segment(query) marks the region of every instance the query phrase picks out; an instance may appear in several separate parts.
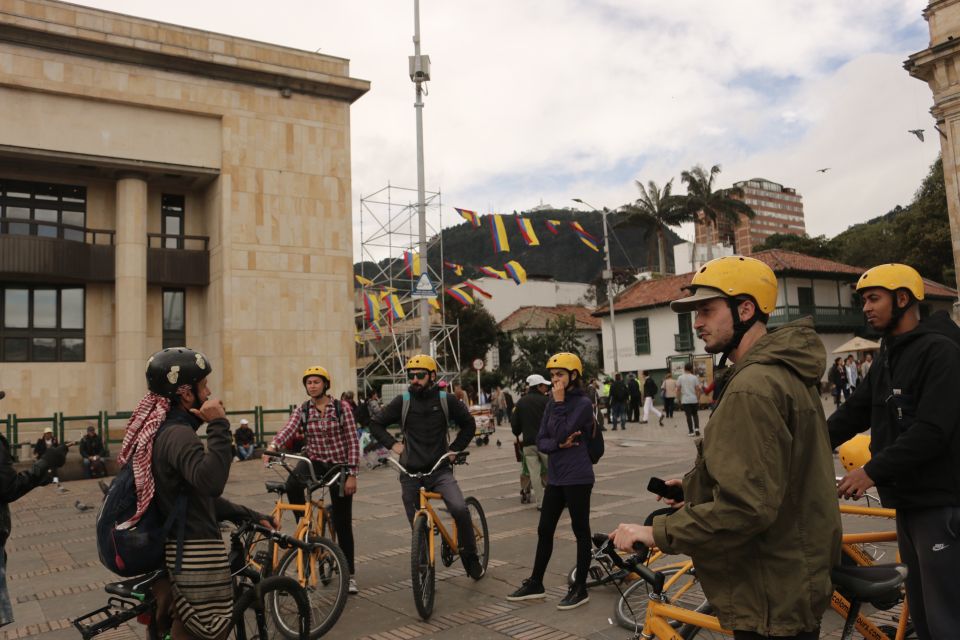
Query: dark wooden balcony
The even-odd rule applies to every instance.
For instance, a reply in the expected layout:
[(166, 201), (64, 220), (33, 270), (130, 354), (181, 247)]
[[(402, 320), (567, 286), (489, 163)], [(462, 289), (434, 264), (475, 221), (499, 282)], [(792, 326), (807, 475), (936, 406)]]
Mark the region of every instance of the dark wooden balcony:
[(0, 233), (0, 279), (21, 282), (51, 282), (74, 283), (112, 282), (115, 278), (115, 262), (114, 231), (89, 228), (66, 224), (30, 220), (26, 222), (20, 218), (0, 218), (0, 227), (7, 228), (6, 223), (23, 229), (24, 233)]
[(170, 287), (207, 286), (210, 279), (208, 240), (206, 236), (148, 233), (147, 268), (147, 284)]
[(865, 326), (864, 316), (860, 308), (853, 307), (831, 306), (786, 305), (776, 307), (770, 316), (769, 327), (776, 327), (804, 317), (812, 317), (817, 331), (854, 331)]

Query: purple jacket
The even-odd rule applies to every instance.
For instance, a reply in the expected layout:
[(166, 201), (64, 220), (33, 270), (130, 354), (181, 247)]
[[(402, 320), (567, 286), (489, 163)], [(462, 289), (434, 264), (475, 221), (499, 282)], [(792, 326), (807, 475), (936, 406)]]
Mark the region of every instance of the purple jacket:
[[(581, 388), (567, 390), (565, 401), (561, 403), (555, 402), (551, 396), (543, 416), (537, 438), (537, 447), (539, 451), (548, 455), (548, 468), (547, 483), (556, 486), (594, 484), (595, 478), (586, 443), (594, 424), (592, 403)], [(558, 445), (563, 442), (575, 431), (581, 432), (578, 446), (562, 449)]]

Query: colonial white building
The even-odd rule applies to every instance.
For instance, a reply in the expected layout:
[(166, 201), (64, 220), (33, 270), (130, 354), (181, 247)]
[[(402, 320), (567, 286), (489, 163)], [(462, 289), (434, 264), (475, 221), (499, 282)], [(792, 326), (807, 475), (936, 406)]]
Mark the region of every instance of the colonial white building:
[[(521, 336), (537, 335), (545, 331), (548, 323), (554, 322), (561, 317), (573, 317), (578, 336), (584, 347), (580, 355), (584, 360), (597, 361), (599, 357), (601, 320), (592, 315), (593, 308), (580, 305), (558, 305), (553, 307), (523, 306), (498, 323), (498, 328), (504, 333), (508, 334), (514, 339)], [(488, 368), (493, 369), (500, 366), (498, 349), (494, 347), (488, 354)], [(514, 358), (518, 357), (515, 351)]]
[(527, 281), (519, 285), (510, 280), (503, 280), (487, 277), (470, 280), (476, 285), (491, 294), (493, 298), (486, 298), (482, 296), (475, 296), (492, 315), (498, 323), (520, 308), (525, 306), (552, 307), (563, 305), (586, 304), (592, 286), (586, 283), (558, 281), (552, 278), (529, 276)]
[[(864, 334), (866, 327), (862, 312), (855, 297), (854, 284), (865, 269), (785, 250), (768, 250), (751, 256), (768, 264), (775, 272), (779, 286), (777, 305), (770, 318), (769, 326), (773, 328), (806, 316), (812, 316), (831, 363), (833, 350), (856, 335)], [(669, 309), (669, 302), (687, 295), (682, 289), (691, 282), (694, 272), (664, 278), (637, 282), (616, 297), (614, 305), (618, 356), (616, 364), (620, 371), (648, 370), (662, 373), (674, 362), (705, 358), (704, 343), (695, 336), (692, 327), (692, 313), (676, 314)], [(958, 291), (925, 279), (926, 298), (920, 307), (923, 315), (942, 309), (949, 311)], [(593, 312), (602, 322), (603, 367), (609, 373), (615, 369), (609, 307), (605, 305)]]

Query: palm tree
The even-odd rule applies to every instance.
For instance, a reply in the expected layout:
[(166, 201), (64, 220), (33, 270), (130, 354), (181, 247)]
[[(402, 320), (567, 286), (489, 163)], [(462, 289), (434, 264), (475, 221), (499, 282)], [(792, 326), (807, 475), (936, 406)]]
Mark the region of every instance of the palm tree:
[[(683, 197), (685, 212), (692, 217), (702, 214), (706, 219), (708, 227), (717, 231), (719, 223), (723, 221), (729, 222), (735, 227), (739, 224), (741, 215), (752, 219), (755, 215), (753, 209), (741, 199), (744, 194), (742, 189), (738, 187), (714, 190), (714, 179), (721, 170), (720, 165), (713, 165), (708, 173), (702, 166), (698, 165), (687, 171), (681, 172), (681, 180), (687, 185), (687, 195)], [(712, 244), (708, 235), (708, 259), (712, 259)]]
[(673, 180), (671, 179), (660, 189), (653, 180), (649, 181), (646, 186), (639, 180), (635, 181), (641, 196), (632, 204), (623, 206), (622, 211), (627, 214), (627, 221), (644, 223), (654, 227), (656, 231), (658, 241), (659, 273), (667, 273), (666, 244), (666, 237), (665, 228), (669, 226), (677, 226), (693, 219), (692, 215), (684, 208), (685, 202), (683, 198), (671, 194)]

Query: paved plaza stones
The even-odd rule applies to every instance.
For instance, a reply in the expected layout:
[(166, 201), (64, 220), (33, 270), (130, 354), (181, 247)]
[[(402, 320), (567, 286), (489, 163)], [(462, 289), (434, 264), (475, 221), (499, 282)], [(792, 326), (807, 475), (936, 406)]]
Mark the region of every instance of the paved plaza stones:
[[(402, 510), (396, 473), (388, 468), (362, 471), (354, 504), (359, 595), (351, 597), (338, 624), (326, 637), (335, 639), (410, 640), (417, 638), (515, 638), (519, 640), (625, 639), (633, 635), (609, 622), (618, 593), (612, 586), (592, 589), (590, 602), (574, 612), (558, 612), (556, 604), (566, 591), (566, 574), (574, 564), (575, 544), (566, 516), (559, 524), (554, 554), (546, 579), (547, 599), (515, 603), (504, 599), (530, 572), (535, 549), (538, 515), (534, 505), (520, 505), (518, 468), (511, 446), (491, 446), (471, 447), (470, 465), (457, 467), (457, 476), (465, 494), (478, 497), (487, 515), (491, 537), (491, 558), (486, 577), (477, 583), (466, 576), (459, 561), (449, 568), (438, 566), (436, 606), (431, 620), (423, 623), (417, 615), (410, 589), (409, 558), (410, 534)], [(14, 530), (7, 544), (9, 586), (17, 622), (0, 631), (0, 639), (32, 637), (48, 640), (79, 637), (69, 620), (106, 603), (103, 585), (115, 579), (98, 562), (94, 534), (95, 510), (79, 512), (74, 503), (99, 504), (100, 491), (94, 479), (66, 483), (67, 492), (59, 493), (51, 486), (39, 489), (12, 505)], [(622, 521), (639, 521), (659, 504), (645, 489), (649, 476), (675, 477), (689, 469), (694, 456), (693, 439), (687, 437), (682, 415), (663, 426), (630, 424), (626, 432), (607, 432), (607, 453), (595, 468), (598, 478), (592, 501), (591, 527), (596, 531), (609, 531)], [(280, 478), (257, 461), (234, 463), (225, 496), (259, 510), (268, 511), (272, 503), (262, 482)], [(144, 637), (144, 628), (136, 625), (100, 636), (106, 640)], [(840, 618), (828, 611), (824, 628), (834, 628)], [(510, 443), (509, 429), (501, 427), (496, 434), (503, 443)], [(862, 517), (844, 525), (866, 531)], [(292, 519), (283, 523), (289, 530)]]

